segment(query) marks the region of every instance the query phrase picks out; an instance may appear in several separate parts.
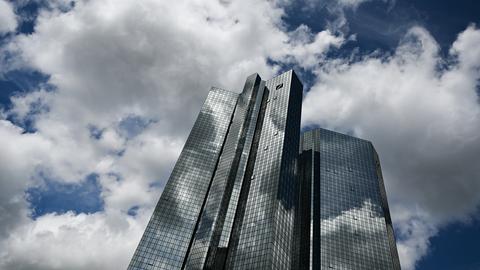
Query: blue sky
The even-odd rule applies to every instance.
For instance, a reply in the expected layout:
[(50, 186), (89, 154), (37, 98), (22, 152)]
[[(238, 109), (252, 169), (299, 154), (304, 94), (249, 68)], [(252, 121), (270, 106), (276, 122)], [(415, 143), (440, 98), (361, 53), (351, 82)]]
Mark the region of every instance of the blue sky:
[(480, 238), (480, 172), (477, 165), (480, 152), (480, 29), (480, 5), (474, 1), (327, 0), (277, 1), (176, 1), (170, 4), (155, 0), (133, 1), (0, 0), (0, 178), (0, 269), (120, 269), (126, 267), (210, 86), (217, 86), (239, 92), (248, 74), (257, 72), (265, 79), (293, 67), (306, 85), (302, 116), (302, 127), (320, 126), (371, 140), (379, 151), (403, 269), (480, 269), (476, 245)]

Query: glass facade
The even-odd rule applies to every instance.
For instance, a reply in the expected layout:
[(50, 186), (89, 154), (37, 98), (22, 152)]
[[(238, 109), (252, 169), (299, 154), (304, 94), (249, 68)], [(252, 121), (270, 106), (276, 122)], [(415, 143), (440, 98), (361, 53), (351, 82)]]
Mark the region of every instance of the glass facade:
[(252, 167), (251, 177), (246, 179), (250, 182), (243, 198), (241, 193), (242, 204), (239, 214), (234, 223), (232, 244), (228, 249), (226, 269), (288, 269), (292, 267), (294, 215), (296, 200), (296, 188), (295, 169), (298, 146), (298, 142), (300, 134), (300, 118), (303, 87), (293, 71), (289, 71), (266, 82), (268, 93), (256, 158)]
[[(302, 134), (300, 146), (300, 158), (299, 175), (301, 191), (308, 199), (299, 199), (299, 208), (303, 215), (297, 215), (299, 227), (303, 229), (302, 239), (299, 246), (299, 256), (298, 269), (400, 269), (399, 261), (378, 157), (375, 150), (370, 142), (324, 129), (315, 129)], [(311, 227), (307, 232), (306, 227)]]
[[(240, 95), (230, 128), (220, 157), (218, 166), (212, 181), (211, 188), (206, 201), (205, 207), (200, 218), (198, 227), (194, 237), (194, 241), (188, 256), (186, 266), (187, 269), (196, 269), (211, 268), (215, 265), (223, 265), (225, 253), (228, 243), (220, 245), (220, 238), (222, 233), (229, 236), (231, 224), (233, 223), (233, 212), (236, 208), (238, 194), (237, 187), (241, 186), (248, 156), (255, 129), (255, 125), (259, 112), (264, 90), (264, 83), (256, 73), (248, 78), (243, 91)], [(230, 213), (226, 214), (231, 205)]]
[(194, 232), (197, 225), (197, 220), (203, 207), (204, 201), (210, 187), (211, 179), (215, 170), (230, 124), (237, 101), (238, 95), (221, 89), (213, 88), (209, 93), (168, 181), (128, 268), (132, 270), (169, 269), (181, 269)]
[(370, 142), (322, 129), (313, 130), (300, 135), (300, 123), (303, 87), (295, 72), (291, 70), (264, 82), (257, 73), (248, 77), (242, 92), (238, 94), (213, 87), (202, 108), (130, 263), (128, 270), (180, 269), (400, 269), (378, 156)]

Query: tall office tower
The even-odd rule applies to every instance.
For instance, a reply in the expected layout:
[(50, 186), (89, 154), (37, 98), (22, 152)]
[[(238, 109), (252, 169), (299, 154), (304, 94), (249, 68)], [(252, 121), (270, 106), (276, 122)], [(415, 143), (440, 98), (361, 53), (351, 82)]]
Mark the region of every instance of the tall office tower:
[(299, 169), (299, 205), (297, 213), (296, 232), (297, 256), (296, 269), (353, 269), (357, 270), (392, 269), (400, 269), (400, 265), (394, 237), (393, 230), (378, 156), (371, 142), (323, 129), (315, 129), (302, 134), (300, 144)]
[(146, 269), (289, 269), (293, 267), (295, 250), (294, 233), (295, 211), (298, 200), (298, 186), (295, 174), (300, 136), (300, 125), (302, 94), (302, 85), (293, 71), (289, 71), (265, 82), (256, 74), (249, 76), (240, 95), (213, 87), (202, 108), (132, 259), (128, 270)]

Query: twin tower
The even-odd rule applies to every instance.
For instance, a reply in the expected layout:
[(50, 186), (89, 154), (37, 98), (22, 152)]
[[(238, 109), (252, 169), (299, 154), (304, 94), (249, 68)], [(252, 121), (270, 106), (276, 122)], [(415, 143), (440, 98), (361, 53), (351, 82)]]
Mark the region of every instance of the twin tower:
[(352, 269), (400, 269), (399, 261), (378, 156), (370, 142), (323, 129), (310, 130), (301, 134), (300, 125), (303, 87), (295, 72), (291, 70), (265, 82), (256, 74), (249, 76), (241, 94), (212, 87), (209, 93), (162, 194), (128, 268), (132, 270), (177, 269)]

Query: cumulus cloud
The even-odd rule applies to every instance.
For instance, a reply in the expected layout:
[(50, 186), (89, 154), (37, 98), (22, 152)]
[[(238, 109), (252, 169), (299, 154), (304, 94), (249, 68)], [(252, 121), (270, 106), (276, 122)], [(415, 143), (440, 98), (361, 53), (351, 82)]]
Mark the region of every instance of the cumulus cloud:
[(76, 214), (69, 212), (63, 215), (49, 214), (39, 217), (36, 221), (24, 225), (11, 231), (12, 236), (2, 243), (9, 249), (0, 251), (0, 256), (2, 269), (17, 269), (21, 270), (32, 269), (125, 269), (130, 259), (132, 251), (138, 243), (138, 235), (142, 234), (143, 225), (148, 219), (147, 215), (142, 214), (142, 222), (138, 222), (139, 217), (135, 218), (102, 213), (89, 214)]
[[(2, 112), (0, 131), (1, 161), (0, 188), (0, 269), (118, 269), (125, 268), (140, 238), (142, 231), (211, 84), (236, 91), (242, 88), (244, 78), (255, 71), (266, 77), (274, 75), (280, 68), (269, 60), (310, 66), (333, 46), (340, 46), (343, 38), (326, 31), (314, 35), (306, 26), (288, 33), (281, 17), (285, 11), (273, 1), (179, 1), (171, 2), (148, 0), (143, 2), (103, 0), (98, 1), (76, 1), (74, 5), (63, 1), (56, 1), (41, 10), (35, 22), (35, 33), (15, 36), (2, 50), (11, 56), (2, 65), (8, 69), (22, 68), (33, 69), (49, 76), (47, 88), (12, 97), (12, 108)], [(69, 212), (63, 214), (52, 213), (32, 219), (25, 192), (29, 187), (38, 186), (44, 178), (61, 183), (81, 183), (92, 174), (98, 175), (104, 211), (90, 214)]]
[(314, 34), (308, 26), (302, 24), (296, 29), (289, 34), (290, 46), (286, 46), (282, 51), (274, 52), (273, 59), (280, 61), (286, 64), (295, 64), (304, 69), (312, 69), (318, 65), (324, 57), (324, 53), (331, 48), (339, 48), (345, 41), (344, 36), (334, 36), (328, 29)]
[[(447, 59), (439, 56), (439, 46), (425, 29), (416, 27), (408, 33), (394, 54), (383, 56), (379, 53), (356, 60), (326, 58), (324, 53), (345, 43), (344, 37), (328, 30), (313, 33), (305, 24), (290, 32), (282, 20), (285, 2), (265, 1), (127, 1), (102, 0), (69, 2), (56, 1), (38, 14), (33, 35), (17, 35), (0, 51), (15, 55), (1, 67), (34, 69), (48, 75), (51, 87), (13, 97), (11, 109), (3, 112), (0, 122), (0, 265), (1, 269), (116, 269), (125, 268), (197, 113), (211, 85), (239, 91), (247, 74), (258, 72), (264, 77), (272, 76), (281, 68), (272, 62), (297, 66), (313, 71), (317, 79), (304, 101), (303, 124), (321, 126), (347, 132), (372, 140), (380, 154), (394, 222), (400, 235), (399, 251), (404, 269), (413, 269), (415, 264), (429, 249), (429, 240), (443, 224), (457, 220), (467, 220), (480, 203), (478, 176), (474, 163), (479, 152), (480, 137), (478, 96), (480, 31), (474, 26), (467, 28), (452, 45)], [(89, 214), (69, 212), (63, 214), (50, 213), (32, 220), (25, 190), (38, 184), (42, 177), (65, 183), (79, 183), (93, 173), (97, 174), (105, 211)], [(341, 10), (354, 9), (364, 1), (342, 1)], [(134, 217), (126, 214), (136, 208)], [(27, 122), (32, 124), (31, 130), (25, 127)]]
[(0, 35), (10, 32), (15, 31), (17, 24), (16, 16), (14, 12), (12, 4), (4, 0), (0, 0)]
[(479, 58), (480, 49), (475, 44), (479, 41), (480, 31), (472, 25), (460, 34), (452, 45), (447, 59), (439, 55), (439, 46), (430, 34), (424, 28), (414, 27), (409, 31), (393, 55), (381, 57), (376, 54), (352, 63), (347, 60), (332, 61), (316, 70), (317, 81), (304, 100), (303, 125), (320, 125), (324, 127), (354, 133), (373, 142), (380, 155), (394, 221), (400, 236), (399, 248), (404, 269), (414, 269), (416, 261), (428, 251), (428, 240), (442, 225), (459, 220), (469, 220), (480, 204), (480, 173), (477, 168), (477, 158), (480, 151), (480, 107), (478, 102)]
[(35, 174), (35, 171), (45, 151), (48, 151), (49, 143), (44, 138), (30, 134), (26, 134), (22, 135), (23, 130), (8, 121), (0, 120), (0, 137), (2, 140), (2, 153), (0, 156), (0, 169), (1, 173), (0, 190), (0, 238), (5, 238), (18, 223), (24, 223), (27, 219), (27, 204), (23, 197), (23, 193), (30, 183), (31, 176)]

